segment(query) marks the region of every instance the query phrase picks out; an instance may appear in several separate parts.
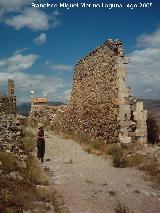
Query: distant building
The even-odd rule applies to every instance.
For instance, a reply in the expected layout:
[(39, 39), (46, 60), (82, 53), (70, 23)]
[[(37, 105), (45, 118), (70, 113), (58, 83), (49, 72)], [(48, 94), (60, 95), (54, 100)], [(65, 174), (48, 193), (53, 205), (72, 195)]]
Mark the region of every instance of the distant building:
[(44, 108), (47, 104), (48, 103), (48, 99), (43, 97), (34, 98), (36, 97), (32, 98), (31, 107), (31, 112), (36, 111), (37, 111)]

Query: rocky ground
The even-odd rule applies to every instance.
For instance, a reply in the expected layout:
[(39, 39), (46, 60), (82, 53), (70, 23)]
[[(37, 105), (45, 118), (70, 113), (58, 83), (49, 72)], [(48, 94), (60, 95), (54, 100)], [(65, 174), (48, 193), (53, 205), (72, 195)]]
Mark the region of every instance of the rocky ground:
[(50, 182), (55, 185), (57, 190), (63, 197), (65, 203), (68, 207), (71, 213), (110, 213), (115, 212), (115, 207), (117, 203), (122, 204), (117, 208), (122, 208), (126, 207), (135, 213), (156, 213), (160, 212), (160, 191), (150, 182), (144, 180), (144, 173), (132, 168), (114, 168), (112, 165), (111, 160), (103, 156), (98, 156), (85, 152), (82, 147), (71, 139), (67, 139), (54, 135), (50, 132), (46, 132), (46, 147), (45, 162), (41, 166), (42, 168), (50, 173)]
[(37, 212), (42, 213), (54, 213), (56, 209), (56, 213), (63, 213), (67, 211), (60, 210), (59, 205), (53, 184), (49, 184), (48, 177), (46, 174), (39, 166), (38, 160), (33, 156), (33, 152), (35, 149), (36, 143), (36, 139), (32, 133), (31, 128), (25, 128), (25, 132), (22, 126), (17, 126), (15, 122), (7, 116), (8, 117), (3, 116), (3, 121), (1, 118), (0, 133), (0, 196), (0, 213), (33, 213)]
[[(5, 134), (1, 131), (2, 135), (7, 135), (7, 138), (3, 138), (6, 142), (2, 148), (6, 152), (1, 152), (0, 167), (1, 188), (0, 199), (0, 210), (8, 208), (7, 212), (16, 213), (30, 213), (34, 212), (47, 213), (47, 212), (54, 213), (101, 213), (124, 212), (124, 208), (128, 210), (125, 212), (144, 213), (156, 213), (160, 212), (160, 191), (152, 182), (146, 181), (146, 173), (144, 173), (132, 168), (113, 168), (111, 159), (104, 156), (99, 156), (87, 153), (81, 145), (70, 139), (66, 139), (62, 137), (55, 135), (50, 131), (46, 131), (46, 151), (44, 163), (39, 164), (37, 160), (31, 157), (31, 152), (35, 146), (36, 138), (32, 135), (36, 132), (30, 128), (26, 130), (26, 138), (20, 137), (20, 130), (18, 126), (8, 124)], [(160, 154), (160, 146), (149, 146), (145, 145), (143, 150), (139, 150), (138, 153), (145, 156), (146, 160), (154, 159), (159, 164)], [(4, 153), (6, 158), (10, 162), (4, 161)], [(19, 139), (15, 141), (15, 135)]]

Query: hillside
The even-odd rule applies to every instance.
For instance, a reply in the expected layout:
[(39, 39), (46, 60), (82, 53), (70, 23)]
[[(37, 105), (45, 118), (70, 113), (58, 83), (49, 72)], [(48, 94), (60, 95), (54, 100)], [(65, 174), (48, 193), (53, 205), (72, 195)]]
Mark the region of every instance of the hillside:
[(151, 115), (157, 120), (159, 120), (160, 118), (160, 100), (153, 100), (147, 99), (149, 100), (144, 100), (144, 108), (147, 109), (149, 114), (153, 114)]

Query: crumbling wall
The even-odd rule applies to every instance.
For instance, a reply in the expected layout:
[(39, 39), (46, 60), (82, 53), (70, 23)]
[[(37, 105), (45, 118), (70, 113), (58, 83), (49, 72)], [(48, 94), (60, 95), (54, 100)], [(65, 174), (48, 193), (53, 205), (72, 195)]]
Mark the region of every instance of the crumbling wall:
[(10, 79), (8, 81), (8, 96), (0, 96), (0, 114), (3, 113), (7, 115), (12, 114), (12, 115), (16, 115), (16, 96), (14, 94), (14, 81)]
[(8, 96), (14, 96), (14, 81), (12, 79), (8, 79)]
[(14, 96), (0, 96), (0, 113), (11, 114), (17, 115), (16, 114), (16, 97)]
[(74, 79), (70, 102), (67, 109), (65, 113), (65, 124), (63, 124), (67, 129), (72, 131), (76, 134), (84, 134), (89, 137), (95, 139), (100, 139), (104, 140), (109, 143), (117, 142), (119, 134), (119, 123), (117, 122), (118, 110), (117, 97), (118, 99), (118, 89), (116, 83), (117, 76), (116, 69), (116, 60), (118, 53), (118, 49), (119, 41), (116, 42), (106, 42), (100, 47), (95, 50), (86, 57), (79, 62), (75, 67), (74, 74)]
[(78, 63), (75, 67), (73, 81), (73, 86), (70, 101), (67, 108), (61, 114), (59, 113), (55, 115), (55, 123), (59, 123), (60, 128), (64, 131), (67, 131), (77, 135), (82, 134), (87, 136), (91, 139), (99, 139), (111, 143), (119, 141), (123, 143), (127, 143), (138, 140), (145, 142), (147, 141), (147, 125), (146, 127), (147, 112), (143, 110), (143, 105), (138, 102), (130, 93), (130, 90), (127, 86), (125, 81), (127, 73), (125, 66), (128, 62), (125, 56), (122, 42), (118, 40), (114, 41), (110, 39), (88, 55)]
[(38, 116), (48, 118), (48, 113), (53, 114), (52, 124), (59, 127), (62, 131), (77, 135), (82, 135), (94, 140), (102, 140), (108, 143), (120, 142), (123, 143), (128, 143), (139, 140), (140, 141), (147, 142), (147, 127), (146, 123), (147, 115), (147, 111), (143, 110), (143, 103), (138, 101), (130, 94), (130, 90), (127, 86), (125, 81), (127, 73), (125, 66), (128, 62), (125, 55), (122, 42), (118, 40), (114, 41), (110, 39), (109, 40), (86, 56), (86, 57), (79, 61), (74, 70), (73, 82), (73, 86), (70, 101), (67, 107), (57, 110), (53, 113), (49, 112), (45, 109), (44, 116)]
[(21, 151), (20, 148), (22, 141), (21, 132), (21, 128), (23, 128), (19, 125), (17, 125), (16, 110), (16, 98), (14, 95), (14, 84), (13, 80), (8, 80), (8, 96), (0, 96), (0, 151), (4, 151), (11, 152), (19, 153)]
[(4, 151), (18, 153), (21, 151), (20, 146), (21, 148), (22, 140), (21, 133), (22, 127), (18, 125), (17, 127), (17, 123), (18, 124), (15, 116), (10, 114), (11, 115), (7, 115), (4, 113), (0, 113), (0, 151)]
[(55, 125), (55, 119), (54, 119), (56, 114), (57, 114), (57, 116), (61, 109), (62, 109), (66, 107), (66, 105), (58, 106), (54, 106), (40, 105), (42, 106), (34, 105), (36, 106), (32, 106), (32, 109), (29, 115), (28, 121), (31, 126), (35, 126), (39, 123), (41, 123), (46, 126), (47, 125)]

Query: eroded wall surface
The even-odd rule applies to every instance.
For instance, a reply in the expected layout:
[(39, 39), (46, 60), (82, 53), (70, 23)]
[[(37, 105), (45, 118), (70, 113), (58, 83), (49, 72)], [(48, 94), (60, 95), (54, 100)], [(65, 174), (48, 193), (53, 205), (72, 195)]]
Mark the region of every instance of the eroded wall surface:
[[(53, 112), (45, 110), (40, 110), (53, 115), (51, 119), (51, 124), (57, 127), (61, 130), (70, 134), (81, 135), (85, 136), (92, 140), (102, 140), (108, 143), (120, 142), (123, 143), (129, 143), (133, 141), (140, 141), (147, 142), (147, 127), (146, 123), (147, 117), (147, 111), (143, 110), (143, 101), (138, 101), (135, 97), (131, 95), (130, 90), (126, 84), (126, 78), (127, 74), (126, 65), (128, 61), (125, 57), (122, 41), (116, 40), (114, 41), (110, 39), (98, 48), (97, 48), (76, 64), (74, 71), (73, 84), (70, 101), (67, 106), (60, 108)], [(42, 117), (46, 117), (49, 115), (41, 116)]]
[(14, 94), (14, 81), (9, 79), (8, 82), (8, 95), (6, 96), (0, 96), (0, 114), (2, 113), (7, 115), (12, 114), (12, 115), (16, 115), (16, 96)]
[(16, 112), (16, 97), (14, 96), (0, 96), (0, 113), (10, 114), (14, 114), (15, 116)]
[(118, 53), (118, 49), (119, 41), (115, 42), (110, 42), (108, 41), (88, 55), (83, 59), (75, 66), (73, 86), (70, 102), (66, 111), (66, 129), (70, 130), (77, 134), (84, 134), (89, 137), (95, 139), (101, 139), (111, 143), (116, 142), (119, 136), (119, 123), (117, 122), (118, 110), (117, 100), (118, 96), (118, 90), (116, 82), (117, 77), (116, 68), (116, 61)]

